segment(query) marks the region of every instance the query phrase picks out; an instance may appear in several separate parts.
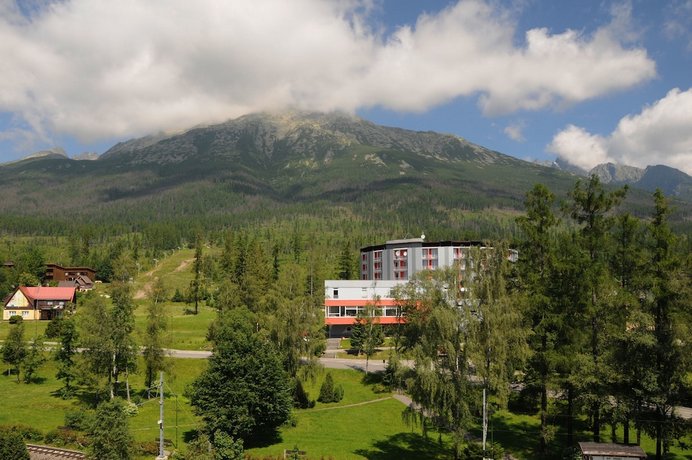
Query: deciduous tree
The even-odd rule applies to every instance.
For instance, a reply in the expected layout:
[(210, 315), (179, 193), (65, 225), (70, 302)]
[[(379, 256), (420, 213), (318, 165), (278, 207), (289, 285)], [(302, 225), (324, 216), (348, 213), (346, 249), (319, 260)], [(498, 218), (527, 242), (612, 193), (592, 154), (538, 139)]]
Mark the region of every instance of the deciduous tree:
[(127, 416), (124, 411), (122, 399), (118, 398), (103, 402), (96, 408), (96, 413), (88, 432), (91, 442), (89, 448), (91, 457), (100, 460), (128, 460), (133, 458), (132, 438), (129, 432)]
[(221, 431), (246, 441), (262, 434), (271, 433), (288, 418), (292, 405), (290, 379), (283, 369), (280, 355), (269, 340), (256, 327), (257, 317), (243, 306), (220, 313), (210, 338), (215, 345), (206, 370), (189, 387), (189, 396), (196, 413), (202, 417), (209, 433)]
[(58, 370), (56, 374), (56, 379), (63, 380), (64, 384), (61, 393), (64, 398), (71, 396), (73, 390), (72, 383), (76, 380), (77, 374), (75, 367), (75, 360), (77, 352), (77, 345), (78, 335), (74, 317), (64, 317), (61, 323), (59, 338), (59, 344), (55, 354), (55, 359), (58, 364)]
[(17, 324), (10, 326), (10, 331), (7, 338), (4, 343), (2, 349), (2, 355), (3, 361), (11, 367), (8, 370), (8, 376), (12, 369), (16, 374), (18, 383), (20, 380), (20, 370), (26, 358), (28, 353), (26, 344), (24, 340), (24, 326), (23, 322), (18, 322)]

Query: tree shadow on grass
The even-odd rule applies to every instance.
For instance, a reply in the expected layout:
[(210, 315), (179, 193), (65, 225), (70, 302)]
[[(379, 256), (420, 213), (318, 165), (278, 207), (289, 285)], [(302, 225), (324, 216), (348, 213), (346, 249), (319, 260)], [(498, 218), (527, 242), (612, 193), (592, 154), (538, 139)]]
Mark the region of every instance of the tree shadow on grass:
[[(488, 439), (500, 444), (507, 452), (517, 454), (522, 457), (527, 458), (537, 458), (538, 454), (538, 442), (540, 431), (539, 427), (525, 421), (515, 421), (497, 414), (492, 420), (489, 428)], [(477, 433), (474, 429), (473, 434), (481, 437), (480, 429)]]
[(359, 449), (354, 451), (355, 454), (360, 455), (371, 460), (407, 460), (449, 458), (451, 451), (448, 445), (416, 433), (398, 433), (383, 440), (375, 441), (372, 449)]

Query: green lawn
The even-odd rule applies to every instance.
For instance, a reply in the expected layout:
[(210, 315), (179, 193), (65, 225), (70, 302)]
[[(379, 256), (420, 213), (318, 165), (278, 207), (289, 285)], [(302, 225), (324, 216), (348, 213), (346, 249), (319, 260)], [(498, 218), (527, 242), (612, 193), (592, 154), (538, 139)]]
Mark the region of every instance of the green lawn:
[[(50, 361), (39, 371), (40, 383), (25, 384), (16, 382), (16, 376), (0, 375), (0, 392), (3, 396), (2, 409), (0, 413), (0, 424), (22, 424), (31, 426), (45, 433), (63, 425), (65, 412), (80, 408), (81, 403), (79, 398), (64, 400), (56, 393), (63, 385), (54, 378), (56, 370), (54, 362)], [(170, 371), (165, 374), (165, 383), (166, 393), (164, 422), (165, 438), (173, 442), (176, 440), (176, 424), (178, 441), (182, 440), (186, 431), (194, 430), (197, 426), (197, 417), (193, 415), (187, 399), (182, 394), (186, 385), (190, 383), (206, 366), (206, 360), (170, 359)], [(130, 429), (136, 441), (154, 441), (158, 439), (159, 399), (148, 400), (142, 397), (144, 386), (144, 377), (143, 374), (130, 376), (133, 400), (141, 400), (138, 414), (129, 419)], [(176, 412), (176, 394), (178, 395)]]
[(326, 369), (314, 382), (308, 381), (304, 387), (313, 400), (319, 395), (319, 388), (327, 373), (331, 373), (336, 385), (343, 385), (344, 399), (337, 403), (324, 404), (317, 402), (313, 409), (294, 410), (296, 426), (282, 427), (278, 440), (270, 445), (248, 449), (248, 453), (257, 458), (276, 457), (283, 454), (284, 449), (292, 449), (296, 446), (306, 452), (310, 459), (330, 458), (337, 459), (432, 459), (449, 457), (449, 446), (445, 443), (439, 446), (436, 434), (429, 439), (424, 438), (419, 427), (411, 427), (404, 423), (401, 416), (405, 406), (386, 391), (377, 382), (365, 383), (363, 373), (351, 370)]
[[(191, 306), (181, 303), (176, 303), (168, 302), (165, 306), (168, 317), (168, 330), (166, 336), (166, 348), (189, 350), (210, 350), (211, 346), (206, 337), (209, 326), (216, 317), (216, 310), (201, 304), (197, 315), (187, 313)], [(140, 341), (146, 326), (146, 306), (145, 301), (140, 301), (135, 312), (135, 322), (137, 336)]]

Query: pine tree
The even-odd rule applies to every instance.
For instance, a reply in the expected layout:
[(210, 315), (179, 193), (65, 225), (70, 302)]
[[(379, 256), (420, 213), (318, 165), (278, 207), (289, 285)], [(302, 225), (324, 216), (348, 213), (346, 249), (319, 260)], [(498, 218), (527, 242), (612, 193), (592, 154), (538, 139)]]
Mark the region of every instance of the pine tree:
[(648, 265), (648, 280), (650, 295), (647, 305), (653, 320), (654, 349), (652, 366), (655, 374), (655, 383), (654, 392), (650, 395), (649, 404), (653, 404), (655, 421), (654, 436), (656, 443), (656, 459), (660, 460), (665, 453), (668, 442), (673, 435), (670, 421), (675, 403), (679, 405), (684, 380), (690, 371), (690, 346), (689, 342), (692, 311), (690, 300), (690, 279), (689, 272), (685, 273), (677, 249), (676, 239), (669, 227), (668, 220), (670, 212), (666, 198), (658, 189), (654, 194), (655, 210), (649, 227), (650, 241), (648, 247), (651, 259)]
[(585, 257), (582, 272), (586, 285), (583, 298), (584, 314), (590, 333), (589, 342), (586, 346), (591, 359), (588, 367), (581, 367), (589, 376), (588, 383), (584, 388), (584, 396), (591, 407), (592, 430), (594, 442), (600, 442), (601, 414), (607, 394), (607, 377), (609, 373), (604, 355), (610, 336), (609, 326), (613, 324), (611, 316), (618, 311), (611, 307), (609, 295), (613, 290), (614, 282), (608, 268), (609, 232), (613, 224), (613, 219), (609, 212), (619, 203), (626, 193), (626, 188), (613, 192), (606, 192), (596, 175), (592, 175), (585, 186), (578, 180), (570, 194), (571, 201), (564, 208), (579, 226), (576, 240)]
[(558, 221), (553, 212), (555, 197), (543, 184), (537, 184), (526, 196), (525, 203), (526, 215), (516, 220), (522, 232), (519, 249), (519, 256), (517, 264), (518, 280), (517, 292), (523, 297), (524, 315), (533, 332), (529, 337), (531, 349), (535, 352), (529, 361), (528, 384), (537, 386), (540, 394), (540, 442), (539, 451), (541, 455), (547, 454), (547, 444), (549, 440), (548, 421), (548, 387), (555, 364), (551, 358), (554, 345), (553, 339), (557, 330), (558, 320), (549, 291), (550, 274), (554, 265), (555, 251), (554, 231)]

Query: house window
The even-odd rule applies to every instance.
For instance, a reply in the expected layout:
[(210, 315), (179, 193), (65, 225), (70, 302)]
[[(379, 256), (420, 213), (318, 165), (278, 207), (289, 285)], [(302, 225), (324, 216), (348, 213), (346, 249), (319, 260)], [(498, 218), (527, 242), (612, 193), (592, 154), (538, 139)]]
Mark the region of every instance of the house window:
[(29, 311), (22, 311), (22, 317), (28, 317), (29, 315)]
[(334, 299), (338, 299), (339, 297), (339, 293), (338, 289), (333, 289), (333, 297)]
[(15, 311), (9, 311), (9, 316), (13, 316), (17, 315), (17, 312)]

